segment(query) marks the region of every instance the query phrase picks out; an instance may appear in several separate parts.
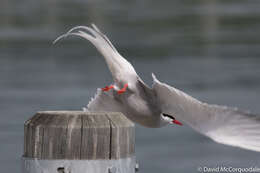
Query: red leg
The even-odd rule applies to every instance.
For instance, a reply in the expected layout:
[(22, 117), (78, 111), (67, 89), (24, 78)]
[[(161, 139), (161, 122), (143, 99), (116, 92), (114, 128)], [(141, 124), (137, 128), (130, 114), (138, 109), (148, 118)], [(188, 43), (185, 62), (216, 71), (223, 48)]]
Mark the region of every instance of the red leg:
[(114, 88), (114, 86), (112, 85), (108, 86), (104, 86), (106, 87), (102, 88), (102, 91), (109, 91), (109, 90)]
[(125, 84), (123, 88), (117, 91), (118, 94), (121, 94), (125, 92), (128, 86), (128, 84)]

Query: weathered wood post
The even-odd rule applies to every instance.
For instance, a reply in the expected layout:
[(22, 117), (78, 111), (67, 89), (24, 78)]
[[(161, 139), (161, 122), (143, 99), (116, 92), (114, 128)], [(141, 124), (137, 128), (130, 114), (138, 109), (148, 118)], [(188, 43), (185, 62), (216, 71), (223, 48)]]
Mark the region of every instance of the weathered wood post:
[(96, 113), (77, 111), (47, 111), (45, 112), (39, 112), (25, 123), (24, 128), (25, 132), (24, 137), (24, 145), (23, 168), (23, 173), (135, 173), (135, 155), (134, 151), (135, 139), (134, 124), (121, 113), (103, 112)]

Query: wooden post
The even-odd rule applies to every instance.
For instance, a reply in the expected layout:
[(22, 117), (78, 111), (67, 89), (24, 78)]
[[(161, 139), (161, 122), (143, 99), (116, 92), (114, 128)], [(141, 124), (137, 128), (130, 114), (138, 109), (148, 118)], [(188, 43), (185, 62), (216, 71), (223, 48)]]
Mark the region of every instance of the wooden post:
[(103, 112), (61, 111), (47, 111), (45, 112), (39, 112), (30, 119), (25, 122), (24, 129), (25, 130), (24, 139), (23, 173), (28, 173), (109, 173), (135, 173), (135, 153), (134, 149), (135, 141), (134, 124), (121, 113)]

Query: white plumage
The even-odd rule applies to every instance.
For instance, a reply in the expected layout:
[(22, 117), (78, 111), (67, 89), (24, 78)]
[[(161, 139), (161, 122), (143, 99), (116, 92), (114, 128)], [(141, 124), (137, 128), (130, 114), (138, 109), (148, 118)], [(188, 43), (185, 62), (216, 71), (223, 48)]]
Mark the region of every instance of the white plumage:
[[(256, 151), (260, 151), (260, 117), (255, 115), (224, 106), (211, 105), (201, 102), (179, 90), (166, 84), (161, 82), (152, 74), (153, 80), (153, 84), (151, 88), (144, 83), (137, 74), (131, 64), (119, 54), (107, 37), (93, 24), (92, 28), (84, 26), (78, 26), (73, 28), (65, 34), (57, 38), (54, 43), (64, 37), (71, 35), (76, 35), (84, 38), (90, 41), (104, 57), (114, 80), (114, 89), (107, 92), (98, 89), (96, 95), (91, 100), (87, 106), (86, 110), (91, 111), (115, 111), (124, 113), (128, 118), (135, 122), (147, 127), (160, 127), (169, 124), (171, 118), (179, 120), (192, 127), (192, 128), (200, 133), (205, 135), (217, 142)], [(118, 94), (117, 91), (127, 83), (128, 85), (126, 92), (122, 94)]]

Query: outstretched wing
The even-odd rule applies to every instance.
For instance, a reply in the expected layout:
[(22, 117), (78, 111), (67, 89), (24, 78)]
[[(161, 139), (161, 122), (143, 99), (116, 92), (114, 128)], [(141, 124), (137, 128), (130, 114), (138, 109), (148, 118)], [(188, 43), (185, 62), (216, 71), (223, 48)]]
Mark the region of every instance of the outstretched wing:
[(82, 37), (90, 41), (104, 57), (107, 64), (112, 74), (114, 80), (116, 84), (120, 84), (118, 83), (123, 82), (131, 83), (131, 79), (132, 80), (136, 81), (136, 77), (137, 75), (132, 65), (118, 53), (118, 52), (107, 37), (93, 24), (92, 25), (92, 29), (91, 27), (83, 26), (78, 26), (73, 28), (66, 33), (57, 38), (54, 42), (55, 43), (62, 38), (72, 35), (74, 35)]
[(210, 105), (199, 101), (179, 90), (157, 80), (155, 76), (153, 75), (154, 80), (153, 89), (156, 93), (157, 100), (163, 112), (175, 116), (179, 120), (184, 122), (190, 126), (197, 131), (209, 137), (215, 141), (220, 143), (239, 147), (247, 149), (256, 151), (260, 151), (260, 116), (258, 116), (238, 110), (234, 108), (225, 107), (225, 106)]

